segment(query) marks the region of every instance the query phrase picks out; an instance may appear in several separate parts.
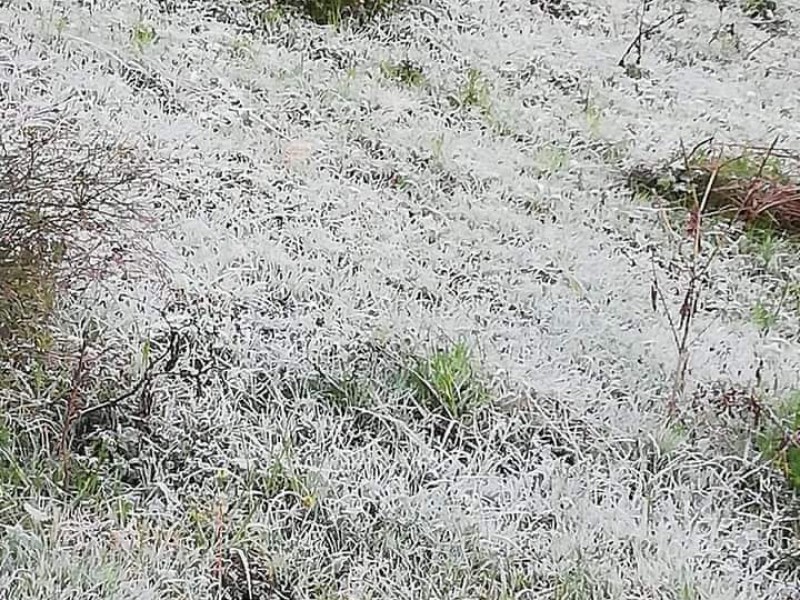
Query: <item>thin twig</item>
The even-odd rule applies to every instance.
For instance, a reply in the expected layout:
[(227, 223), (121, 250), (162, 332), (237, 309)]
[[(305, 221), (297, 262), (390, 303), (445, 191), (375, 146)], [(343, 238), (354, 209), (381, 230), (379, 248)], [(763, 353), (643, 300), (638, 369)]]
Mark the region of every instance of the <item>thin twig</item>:
[(748, 60), (759, 50), (765, 46), (778, 37), (777, 33), (773, 34), (765, 40), (757, 44), (745, 55), (744, 60)]
[[(636, 65), (640, 64), (641, 60), (642, 46), (642, 40), (657, 30), (663, 25), (672, 19), (680, 15), (680, 11), (672, 13), (668, 16), (662, 19), (646, 29), (643, 29), (643, 12), (640, 19), (638, 32), (636, 36), (631, 42), (618, 62), (618, 66), (625, 67), (625, 60), (633, 49), (637, 47), (637, 58)], [(645, 1), (643, 5), (647, 2)]]
[(65, 485), (69, 478), (69, 453), (71, 437), (71, 430), (74, 422), (76, 421), (75, 414), (78, 408), (79, 396), (85, 375), (86, 358), (89, 346), (89, 340), (88, 336), (84, 336), (82, 341), (81, 348), (77, 364), (73, 373), (69, 394), (66, 405), (59, 446), (59, 453), (61, 458), (63, 471), (64, 475)]
[(756, 177), (759, 178), (761, 177), (764, 169), (770, 156), (771, 156), (772, 152), (777, 144), (780, 136), (776, 136), (773, 141), (770, 145), (762, 160), (757, 173)]

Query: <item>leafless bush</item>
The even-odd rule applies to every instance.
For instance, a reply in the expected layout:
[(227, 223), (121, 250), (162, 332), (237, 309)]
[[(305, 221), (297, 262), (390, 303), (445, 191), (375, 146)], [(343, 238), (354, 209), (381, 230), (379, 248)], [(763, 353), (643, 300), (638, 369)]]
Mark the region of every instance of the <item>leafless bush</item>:
[(53, 333), (59, 330), (55, 317), (58, 301), (63, 292), (80, 293), (87, 285), (113, 274), (130, 274), (133, 263), (150, 270), (158, 264), (148, 247), (146, 229), (153, 229), (153, 218), (145, 198), (159, 180), (156, 162), (145, 157), (135, 147), (103, 131), (85, 136), (75, 122), (64, 118), (20, 119), (17, 109), (0, 115), (0, 322), (0, 406), (4, 418), (0, 426), (9, 432), (19, 461), (57, 451), (60, 457), (62, 484), (75, 476), (71, 453), (98, 420), (107, 420), (110, 409), (122, 406), (123, 410), (145, 409), (155, 367), (174, 354), (174, 343), (165, 355), (155, 354), (138, 377), (119, 370), (130, 363), (126, 351), (113, 347), (96, 326), (82, 326), (78, 346)]
[(4, 119), (6, 123), (0, 133), (0, 342), (4, 356), (20, 358), (27, 352), (47, 345), (44, 325), (53, 306), (58, 289), (66, 286), (75, 289), (89, 281), (98, 279), (116, 266), (121, 266), (132, 247), (138, 243), (135, 233), (148, 218), (137, 202), (137, 195), (155, 178), (154, 168), (129, 147), (102, 131), (82, 140), (74, 123), (64, 119), (53, 122), (14, 123), (12, 119)]

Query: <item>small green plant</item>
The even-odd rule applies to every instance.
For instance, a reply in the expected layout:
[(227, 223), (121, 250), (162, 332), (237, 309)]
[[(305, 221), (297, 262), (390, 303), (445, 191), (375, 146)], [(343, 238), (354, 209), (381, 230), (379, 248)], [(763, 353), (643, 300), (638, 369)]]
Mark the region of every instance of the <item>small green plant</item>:
[(559, 172), (568, 167), (570, 156), (569, 151), (562, 146), (548, 145), (539, 149), (536, 155), (537, 170), (546, 175), (551, 175)]
[(278, 8), (282, 6), (301, 13), (314, 22), (321, 25), (331, 25), (337, 27), (344, 22), (363, 23), (379, 15), (384, 14), (395, 8), (400, 4), (401, 0), (281, 0), (278, 4)]
[(410, 87), (419, 87), (425, 84), (426, 80), (422, 68), (418, 65), (409, 60), (405, 59), (397, 63), (382, 62), (380, 68), (384, 77), (401, 83)]
[(138, 22), (131, 30), (131, 40), (136, 47), (141, 52), (147, 47), (153, 44), (157, 39), (157, 35), (155, 30), (153, 27), (142, 22)]
[(778, 320), (776, 312), (771, 310), (762, 302), (758, 301), (752, 309), (751, 315), (754, 323), (761, 330), (766, 332), (776, 325)]
[(800, 491), (800, 390), (796, 390), (790, 394), (778, 411), (778, 422), (765, 428), (758, 437), (758, 444), (763, 456), (774, 464), (784, 475), (793, 488)]
[(55, 24), (55, 28), (58, 36), (60, 37), (69, 25), (69, 21), (65, 15), (61, 15), (56, 19)]
[(371, 388), (369, 382), (353, 374), (345, 374), (337, 377), (320, 374), (309, 380), (306, 384), (308, 391), (317, 396), (327, 404), (338, 408), (363, 407), (369, 405)]
[(693, 585), (687, 582), (683, 582), (678, 589), (677, 596), (678, 600), (697, 600), (699, 597), (698, 593)]
[(459, 419), (487, 402), (489, 398), (487, 390), (472, 363), (471, 353), (466, 343), (460, 342), (448, 349), (438, 351), (427, 357), (415, 357), (405, 369), (404, 378), (407, 385), (413, 393), (416, 400), (429, 411), (442, 413), (453, 419)]
[(557, 580), (555, 589), (554, 600), (590, 600), (595, 597), (592, 592), (592, 586), (587, 573), (579, 567), (575, 567), (567, 572)]
[(598, 137), (599, 135), (602, 122), (603, 113), (601, 107), (587, 103), (585, 110), (586, 121), (589, 128), (590, 134), (594, 137)]
[(252, 41), (249, 37), (243, 36), (236, 36), (231, 43), (232, 54), (238, 59), (243, 60), (253, 58)]
[(742, 12), (748, 17), (754, 19), (769, 19), (773, 17), (774, 13), (777, 9), (777, 3), (773, 0), (745, 0), (742, 4)]
[(434, 136), (431, 142), (433, 159), (436, 163), (441, 163), (444, 156), (444, 133)]
[(475, 107), (480, 109), (484, 113), (489, 113), (491, 109), (490, 94), (489, 87), (481, 71), (475, 68), (471, 68), (467, 71), (466, 80), (459, 91), (458, 104), (462, 107)]
[(276, 497), (286, 494), (295, 500), (299, 501), (305, 508), (313, 508), (317, 502), (318, 498), (308, 477), (287, 465), (290, 458), (291, 448), (287, 446), (282, 451), (280, 455), (274, 459), (267, 471), (262, 473), (259, 484), (262, 492), (269, 497)]
[[(51, 346), (48, 324), (55, 299), (56, 281), (56, 266), (63, 256), (62, 245), (45, 242), (40, 244), (35, 243), (26, 248), (0, 242), (0, 361), (18, 361), (25, 357), (33, 362)], [(36, 227), (29, 221), (30, 226)]]
[(756, 226), (748, 227), (745, 232), (744, 243), (744, 250), (757, 257), (762, 261), (765, 267), (770, 264), (780, 248), (781, 240), (773, 228), (766, 224), (763, 226)]
[(277, 7), (271, 7), (264, 10), (258, 15), (258, 19), (263, 26), (269, 27), (274, 26), (280, 22), (285, 17), (285, 13), (281, 8), (276, 6)]

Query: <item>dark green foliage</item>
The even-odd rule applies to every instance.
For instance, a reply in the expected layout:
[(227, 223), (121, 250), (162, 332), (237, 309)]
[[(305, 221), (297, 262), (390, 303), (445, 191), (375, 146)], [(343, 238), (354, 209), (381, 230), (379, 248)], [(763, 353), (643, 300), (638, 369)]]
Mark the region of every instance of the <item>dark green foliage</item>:
[(745, 0), (742, 4), (742, 9), (745, 15), (750, 18), (759, 19), (771, 19), (777, 8), (777, 3), (773, 0)]
[(488, 392), (472, 362), (471, 352), (465, 343), (457, 343), (449, 349), (437, 351), (427, 357), (414, 357), (403, 373), (403, 379), (406, 385), (413, 393), (416, 400), (426, 409), (453, 419), (458, 419), (468, 414), (488, 401)]
[(786, 477), (790, 485), (797, 490), (800, 490), (800, 391), (795, 391), (784, 404), (782, 411), (782, 421), (776, 425), (765, 429), (758, 438), (759, 446), (765, 457), (771, 461)]
[(376, 16), (386, 14), (397, 7), (403, 0), (279, 0), (277, 4), (293, 11), (298, 12), (319, 25), (337, 25), (346, 21), (362, 24)]

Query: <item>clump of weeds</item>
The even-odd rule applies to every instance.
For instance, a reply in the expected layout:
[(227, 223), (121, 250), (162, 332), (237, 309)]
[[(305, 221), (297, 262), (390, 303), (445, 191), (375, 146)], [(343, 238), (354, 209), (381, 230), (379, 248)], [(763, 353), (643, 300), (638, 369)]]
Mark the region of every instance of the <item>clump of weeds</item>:
[(794, 490), (800, 490), (800, 391), (793, 391), (779, 408), (774, 422), (764, 428), (758, 438), (758, 445), (763, 455), (776, 466)]
[(404, 384), (410, 391), (418, 404), (430, 412), (456, 420), (460, 419), (488, 402), (489, 394), (477, 368), (473, 363), (472, 353), (464, 342), (459, 342), (446, 349), (438, 350), (429, 355), (411, 357), (403, 369), (401, 377)]
[(484, 76), (479, 69), (473, 67), (467, 70), (465, 78), (456, 95), (450, 96), (449, 101), (454, 108), (476, 108), (480, 110), (482, 114), (487, 115), (491, 114), (491, 109), (490, 88)]
[(407, 59), (396, 63), (390, 62), (383, 62), (380, 67), (384, 77), (410, 87), (421, 87), (426, 83), (426, 79), (422, 67)]
[(158, 36), (154, 28), (150, 25), (143, 22), (139, 22), (132, 28), (130, 33), (131, 41), (138, 50), (140, 52), (142, 52), (147, 48), (154, 44), (157, 40)]
[(3, 359), (33, 357), (32, 349), (46, 350), (49, 343), (48, 324), (59, 290), (67, 286), (74, 290), (124, 263), (125, 247), (136, 242), (135, 229), (149, 221), (132, 200), (154, 177), (154, 171), (127, 146), (102, 134), (84, 142), (76, 143), (70, 123), (62, 121), (53, 126), (35, 125), (8, 128), (3, 132), (0, 149), (0, 354)]
[(298, 13), (318, 24), (338, 26), (345, 22), (359, 24), (363, 24), (380, 15), (385, 15), (398, 8), (402, 4), (402, 0), (280, 0), (276, 5)]
[(752, 19), (772, 19), (778, 7), (776, 2), (773, 0), (744, 0), (741, 5), (742, 10), (745, 15)]
[(741, 222), (748, 228), (769, 228), (790, 236), (800, 235), (800, 185), (790, 166), (797, 166), (797, 155), (776, 148), (777, 139), (767, 149), (750, 147), (737, 150), (713, 145), (713, 140), (705, 140), (688, 152), (683, 148), (679, 157), (655, 168), (642, 166), (632, 169), (628, 176), (628, 184), (635, 192), (665, 200), (671, 204), (687, 208), (691, 206), (695, 198), (707, 193), (707, 216)]

